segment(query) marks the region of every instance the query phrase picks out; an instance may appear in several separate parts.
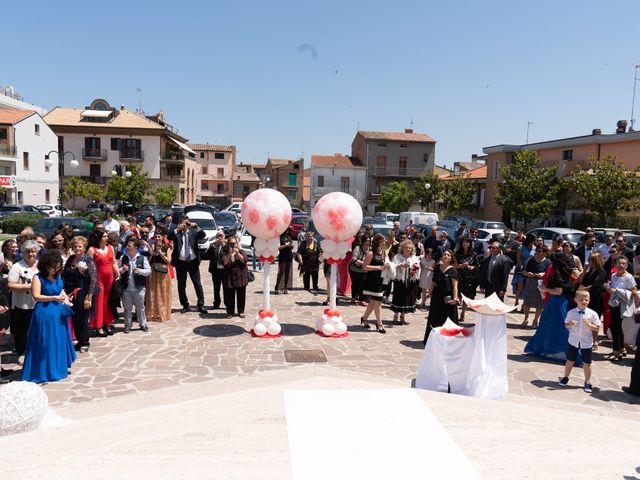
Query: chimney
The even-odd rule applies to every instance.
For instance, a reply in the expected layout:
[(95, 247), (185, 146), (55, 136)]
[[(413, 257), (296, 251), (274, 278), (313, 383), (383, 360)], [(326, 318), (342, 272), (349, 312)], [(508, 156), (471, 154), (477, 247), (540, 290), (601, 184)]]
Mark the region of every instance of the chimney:
[(125, 110), (125, 106), (123, 105), (121, 105), (120, 108), (120, 110)]
[(616, 135), (617, 134), (621, 134), (626, 133), (627, 121), (625, 120), (619, 120), (617, 123)]
[(601, 129), (597, 128), (592, 130), (592, 135), (601, 135), (602, 133)]
[(472, 154), (471, 159), (471, 169), (474, 169), (478, 167), (478, 155), (476, 154)]
[(404, 133), (410, 134), (414, 133), (413, 130), (414, 129), (408, 128), (410, 129), (405, 128), (404, 131)]

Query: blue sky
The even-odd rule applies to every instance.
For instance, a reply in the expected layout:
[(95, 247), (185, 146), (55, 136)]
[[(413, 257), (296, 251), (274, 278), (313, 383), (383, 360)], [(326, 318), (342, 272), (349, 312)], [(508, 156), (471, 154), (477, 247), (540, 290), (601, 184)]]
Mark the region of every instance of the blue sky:
[(97, 2), (36, 0), (13, 3), (3, 14), (2, 37), (9, 40), (0, 65), (0, 84), (13, 85), (30, 102), (49, 108), (54, 106), (81, 107), (102, 96), (113, 105), (136, 109), (140, 87), (145, 112), (165, 111), (165, 119), (194, 143), (236, 144), (239, 161), (262, 163), (269, 156), (283, 158), (349, 152), (356, 129), (399, 131), (410, 126), (437, 139), (436, 163), (450, 165), (455, 161), (467, 161), (484, 146), (525, 142), (527, 122), (531, 120), (530, 142), (587, 134), (595, 127), (611, 133), (618, 119), (630, 119), (634, 64), (640, 62), (640, 50), (635, 44), (640, 12), (640, 2), (623, 0), (614, 2), (564, 0), (527, 2), (513, 1), (315, 1), (120, 1)]

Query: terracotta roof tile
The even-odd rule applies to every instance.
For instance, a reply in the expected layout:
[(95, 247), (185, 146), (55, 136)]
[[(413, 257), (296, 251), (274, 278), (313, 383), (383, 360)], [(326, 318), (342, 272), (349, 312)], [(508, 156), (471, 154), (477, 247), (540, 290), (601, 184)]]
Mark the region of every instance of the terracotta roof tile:
[(207, 144), (202, 144), (188, 143), (188, 146), (194, 150), (201, 151), (205, 151), (228, 152), (233, 152), (233, 146), (223, 145), (210, 144), (206, 143)]
[(33, 110), (11, 109), (0, 109), (0, 124), (15, 124), (37, 112)]
[(419, 142), (435, 143), (435, 140), (431, 137), (425, 134), (417, 133), (395, 132), (362, 131), (358, 131), (358, 134), (367, 139), (382, 140), (396, 141)]
[(87, 109), (83, 108), (66, 108), (56, 107), (44, 117), (47, 124), (53, 127), (58, 126), (73, 126), (84, 127), (107, 128), (153, 129), (162, 131), (166, 128), (150, 120), (143, 116), (125, 109), (116, 110), (116, 116), (110, 122), (89, 122), (81, 120), (81, 113)]
[(346, 156), (348, 155), (337, 154), (332, 155), (312, 155), (311, 160), (311, 165), (317, 167), (357, 167), (362, 166), (357, 158)]
[(443, 177), (440, 178), (443, 180), (451, 180), (461, 176), (465, 178), (470, 179), (478, 180), (487, 178), (487, 166), (485, 165), (472, 170), (465, 171), (459, 174), (454, 174)]

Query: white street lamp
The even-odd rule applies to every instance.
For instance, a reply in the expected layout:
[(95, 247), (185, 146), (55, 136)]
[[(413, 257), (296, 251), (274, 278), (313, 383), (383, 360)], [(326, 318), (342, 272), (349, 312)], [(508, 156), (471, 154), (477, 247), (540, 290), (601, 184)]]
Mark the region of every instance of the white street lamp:
[(124, 175), (126, 176), (124, 177), (130, 178), (132, 176), (132, 172), (128, 170), (127, 170)]

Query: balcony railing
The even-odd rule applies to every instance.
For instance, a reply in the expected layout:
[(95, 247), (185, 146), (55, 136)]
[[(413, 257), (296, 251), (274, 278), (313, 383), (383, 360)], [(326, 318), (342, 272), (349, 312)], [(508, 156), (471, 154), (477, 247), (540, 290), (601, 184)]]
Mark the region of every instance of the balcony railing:
[(184, 154), (180, 153), (170, 152), (166, 152), (161, 155), (161, 161), (166, 162), (170, 162), (172, 161), (177, 162), (184, 163), (185, 158)]
[(89, 176), (81, 176), (81, 179), (85, 181), (100, 185), (106, 185), (107, 179), (107, 178), (103, 176), (98, 176), (93, 175)]
[(91, 147), (89, 148), (82, 148), (82, 154), (83, 158), (88, 158), (94, 160), (107, 160), (107, 149), (95, 148)]
[(18, 157), (17, 156), (17, 148), (14, 146), (12, 146), (4, 144), (0, 144), (0, 156)]
[(389, 177), (416, 177), (426, 173), (427, 170), (423, 168), (414, 168), (392, 167), (380, 167), (376, 166), (373, 171), (374, 176)]
[(144, 151), (135, 149), (120, 149), (120, 161), (144, 161)]
[(186, 176), (183, 174), (185, 173), (171, 172), (161, 171), (160, 175), (160, 179), (163, 180), (186, 181)]

